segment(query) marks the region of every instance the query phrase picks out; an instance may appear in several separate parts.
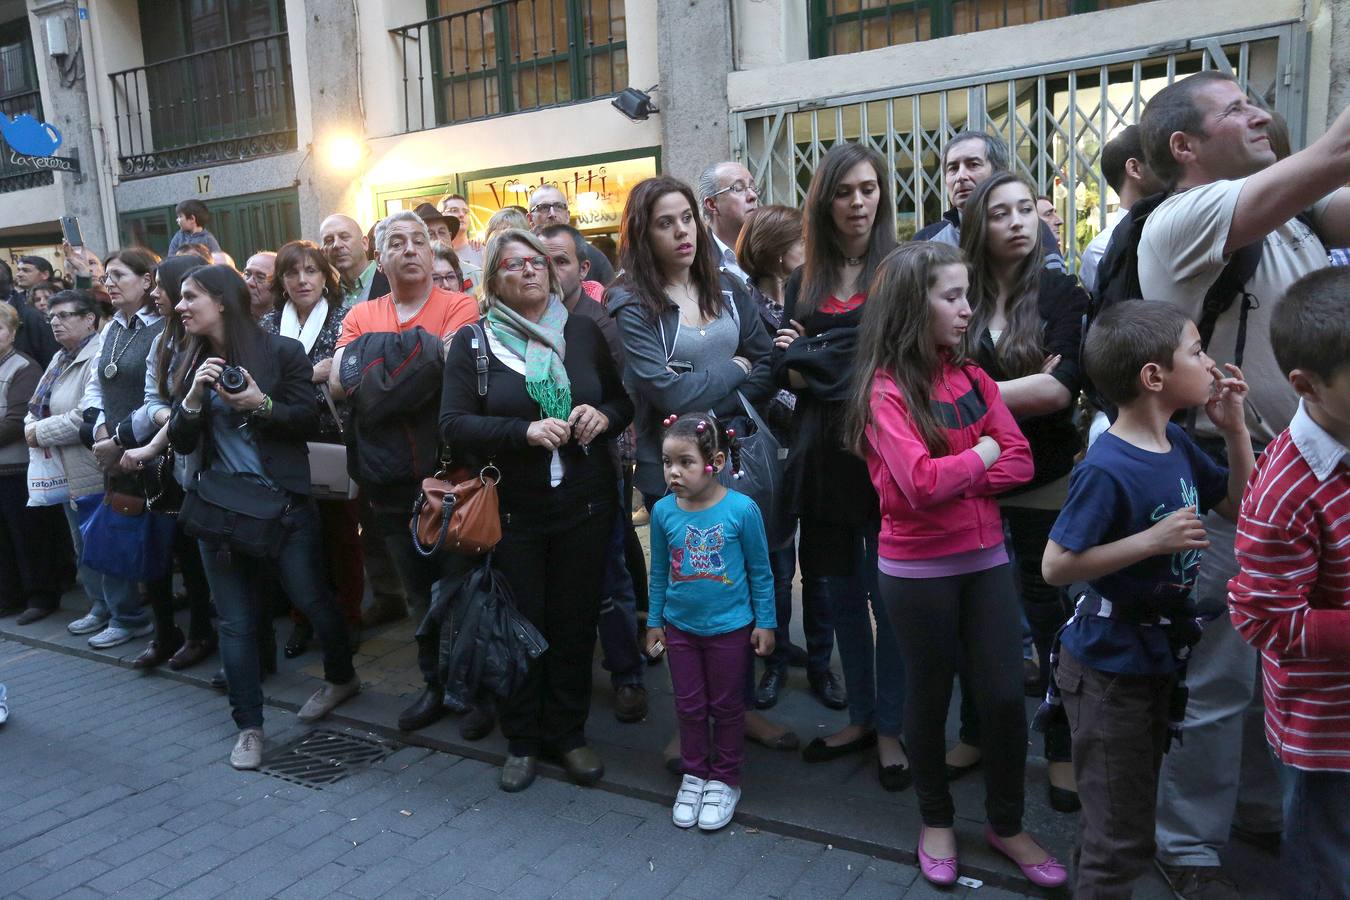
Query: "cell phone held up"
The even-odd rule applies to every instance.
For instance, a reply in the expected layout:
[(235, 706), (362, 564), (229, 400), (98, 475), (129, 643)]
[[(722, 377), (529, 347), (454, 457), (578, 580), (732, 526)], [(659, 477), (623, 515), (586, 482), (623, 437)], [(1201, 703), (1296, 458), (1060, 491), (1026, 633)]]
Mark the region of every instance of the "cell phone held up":
[(64, 215), (59, 218), (64, 240), (73, 248), (82, 248), (84, 244), (78, 218), (75, 216)]
[(647, 651), (649, 657), (653, 660), (657, 660), (664, 654), (665, 650), (664, 643), (658, 640), (651, 645)]

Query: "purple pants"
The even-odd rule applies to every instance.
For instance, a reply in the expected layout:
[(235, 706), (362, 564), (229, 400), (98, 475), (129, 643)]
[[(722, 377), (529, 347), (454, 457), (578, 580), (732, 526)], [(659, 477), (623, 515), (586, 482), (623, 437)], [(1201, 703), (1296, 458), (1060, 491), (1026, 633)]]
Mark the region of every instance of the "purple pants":
[[(705, 780), (717, 780), (732, 786), (739, 786), (744, 753), (745, 709), (744, 683), (751, 656), (750, 625), (725, 634), (710, 636), (694, 635), (667, 624), (665, 629), (668, 657), (679, 729), (683, 772)], [(711, 747), (709, 738), (709, 721), (713, 724)]]

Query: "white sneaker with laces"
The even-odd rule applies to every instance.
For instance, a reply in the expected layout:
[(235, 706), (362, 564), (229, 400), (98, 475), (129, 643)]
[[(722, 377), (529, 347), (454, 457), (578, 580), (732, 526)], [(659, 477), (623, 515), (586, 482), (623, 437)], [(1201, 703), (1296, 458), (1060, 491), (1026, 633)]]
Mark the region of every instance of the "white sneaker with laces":
[(95, 649), (108, 649), (129, 642), (134, 639), (151, 635), (155, 632), (153, 623), (148, 623), (142, 626), (130, 629), (117, 626), (109, 626), (88, 640), (88, 644)]
[(706, 831), (715, 831), (725, 826), (731, 821), (741, 794), (741, 790), (716, 780), (710, 780), (705, 783), (702, 798), (702, 806), (698, 819), (699, 828)]
[(257, 770), (261, 764), (263, 744), (263, 728), (245, 728), (240, 731), (235, 745), (230, 755), (230, 763), (235, 769), (244, 770)]
[(703, 792), (706, 784), (704, 780), (692, 775), (685, 774), (677, 793), (672, 813), (672, 818), (675, 825), (682, 828), (690, 828), (699, 822), (700, 813), (703, 805)]
[(345, 684), (335, 684), (327, 682), (309, 698), (299, 711), (297, 717), (300, 721), (311, 722), (323, 718), (339, 705), (357, 694), (360, 689), (360, 678), (356, 674)]
[(107, 619), (98, 617), (90, 613), (68, 624), (67, 629), (71, 634), (78, 635), (90, 634), (101, 631), (107, 626)]

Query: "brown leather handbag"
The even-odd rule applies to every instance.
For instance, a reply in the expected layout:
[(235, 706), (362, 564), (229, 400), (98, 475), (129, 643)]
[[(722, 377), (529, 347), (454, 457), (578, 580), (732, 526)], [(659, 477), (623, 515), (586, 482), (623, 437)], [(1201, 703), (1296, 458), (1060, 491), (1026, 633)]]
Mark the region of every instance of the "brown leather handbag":
[[(410, 528), (414, 546), (420, 555), (429, 558), (444, 548), (453, 552), (472, 555), (486, 553), (495, 547), (502, 535), (496, 486), (501, 477), (498, 469), (490, 463), (474, 476), (459, 469), (448, 475), (444, 468), (422, 482), (422, 488), (414, 507)], [(451, 475), (462, 477), (452, 481)]]

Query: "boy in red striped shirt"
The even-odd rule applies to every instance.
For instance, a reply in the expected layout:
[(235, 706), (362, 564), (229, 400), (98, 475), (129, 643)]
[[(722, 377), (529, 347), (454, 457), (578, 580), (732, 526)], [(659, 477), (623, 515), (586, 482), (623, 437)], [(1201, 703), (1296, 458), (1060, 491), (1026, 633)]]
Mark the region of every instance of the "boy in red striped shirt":
[(1283, 771), (1285, 828), (1281, 865), (1288, 897), (1345, 897), (1350, 887), (1350, 269), (1330, 268), (1310, 273), (1293, 284), (1271, 316), (1271, 342), (1277, 361), (1301, 400), (1291, 424), (1263, 453), (1242, 502), (1235, 549), (1241, 572), (1229, 582), (1231, 618), (1239, 634), (1260, 652), (1264, 682), (1266, 734)]

